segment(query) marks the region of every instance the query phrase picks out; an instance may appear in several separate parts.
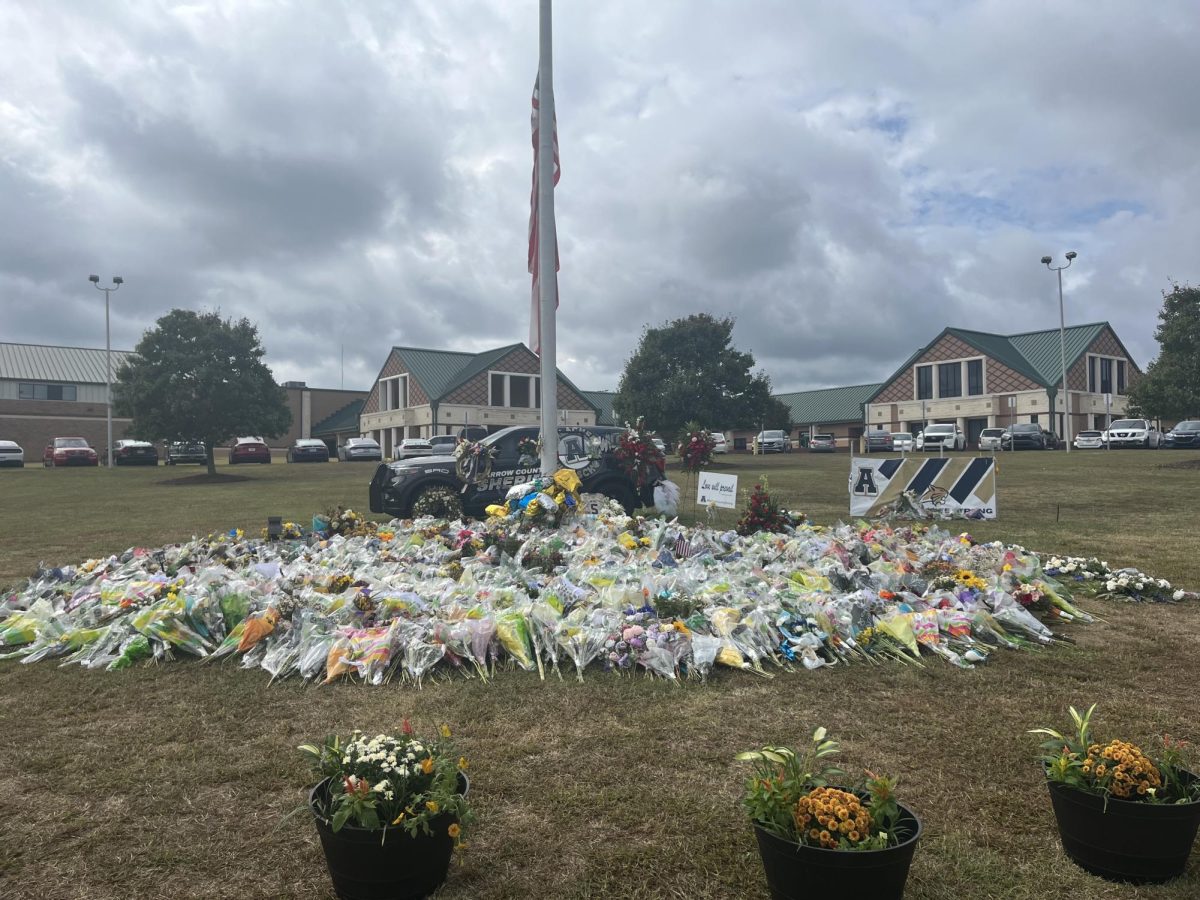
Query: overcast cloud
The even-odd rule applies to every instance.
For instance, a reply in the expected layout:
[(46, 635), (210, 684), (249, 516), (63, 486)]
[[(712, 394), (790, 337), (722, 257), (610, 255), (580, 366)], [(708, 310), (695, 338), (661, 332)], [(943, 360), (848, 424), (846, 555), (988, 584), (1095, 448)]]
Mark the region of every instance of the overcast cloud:
[[(1200, 103), (1200, 7), (1192, 0), (809, 3), (696, 0), (561, 2), (555, 8), (555, 86), (563, 175), (556, 197), (561, 258), (558, 364), (582, 388), (613, 389), (643, 327), (697, 311), (736, 316), (735, 338), (782, 391), (880, 380), (946, 324), (1005, 332), (1058, 327), (1056, 282), (1037, 260), (1075, 248), (1080, 257), (1064, 277), (1068, 323), (1110, 320), (1142, 367), (1155, 355), (1155, 317), (1170, 280), (1200, 282)], [(392, 344), (474, 351), (527, 338), (530, 287), (525, 263), (531, 155), (528, 119), (538, 40), (537, 0), (101, 2), (10, 0), (0, 6), (0, 340), (103, 347), (103, 299), (85, 280), (90, 273), (127, 279), (113, 301), (113, 346), (127, 349), (170, 307), (211, 308), (256, 320), (277, 378), (336, 388), (343, 345), (346, 387), (367, 388)]]

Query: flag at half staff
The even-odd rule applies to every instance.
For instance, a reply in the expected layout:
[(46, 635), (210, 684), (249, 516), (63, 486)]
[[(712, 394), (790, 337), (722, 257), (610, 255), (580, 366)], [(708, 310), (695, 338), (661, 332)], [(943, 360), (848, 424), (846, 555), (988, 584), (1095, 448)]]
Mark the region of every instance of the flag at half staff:
[[(528, 270), (532, 277), (530, 324), (530, 346), (533, 352), (540, 355), (541, 351), (540, 326), (540, 289), (538, 269), (539, 215), (538, 203), (539, 173), (539, 75), (535, 82), (532, 99), (531, 127), (534, 156), (529, 227), (528, 258)], [(552, 133), (553, 155), (553, 187), (558, 184), (561, 175), (556, 118), (555, 114)], [(555, 249), (554, 272), (560, 270), (556, 234), (554, 244)], [(556, 309), (558, 305), (558, 284), (555, 276), (553, 288)], [(554, 233), (555, 225), (552, 214), (545, 225)]]

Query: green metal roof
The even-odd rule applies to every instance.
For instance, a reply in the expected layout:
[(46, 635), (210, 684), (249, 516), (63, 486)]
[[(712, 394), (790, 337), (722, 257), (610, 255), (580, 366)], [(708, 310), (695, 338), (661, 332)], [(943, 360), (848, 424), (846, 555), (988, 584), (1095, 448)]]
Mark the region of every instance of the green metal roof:
[(797, 425), (847, 423), (861, 423), (864, 418), (863, 406), (883, 387), (878, 383), (778, 394), (774, 396), (790, 408), (793, 423)]
[(432, 402), (442, 398), (457, 381), (459, 375), (467, 365), (476, 358), (476, 354), (464, 352), (432, 350), (406, 347), (394, 347), (405, 363), (409, 373), (420, 385)]
[[(1011, 344), (1030, 364), (1038, 374), (1040, 381), (1047, 386), (1061, 385), (1062, 375), (1062, 355), (1059, 329), (1048, 330), (1011, 335), (1008, 339)], [(1067, 368), (1071, 367), (1087, 349), (1108, 323), (1100, 322), (1066, 328), (1064, 334)]]
[[(0, 379), (72, 383), (79, 384), (106, 384), (106, 350), (98, 349), (11, 343), (1, 342), (0, 347)], [(131, 356), (133, 352), (114, 349), (111, 355), (112, 372), (114, 380), (118, 367)]]
[(366, 398), (352, 401), (314, 425), (310, 430), (311, 436), (332, 435), (348, 432), (358, 432), (361, 411)]
[(617, 424), (612, 404), (617, 393), (609, 391), (580, 391), (581, 396), (595, 407), (597, 412), (596, 424), (613, 426)]

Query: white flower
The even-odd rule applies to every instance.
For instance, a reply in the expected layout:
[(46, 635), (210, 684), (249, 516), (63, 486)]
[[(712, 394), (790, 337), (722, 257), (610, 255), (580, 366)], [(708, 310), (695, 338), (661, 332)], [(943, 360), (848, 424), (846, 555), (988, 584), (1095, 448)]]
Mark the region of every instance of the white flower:
[(1106, 589), (1111, 592), (1116, 590), (1118, 585), (1116, 581), (1110, 579), (1106, 583)]
[(1176, 590), (1173, 595), (1173, 600), (1178, 601), (1182, 601), (1185, 596), (1185, 592), (1182, 590)]

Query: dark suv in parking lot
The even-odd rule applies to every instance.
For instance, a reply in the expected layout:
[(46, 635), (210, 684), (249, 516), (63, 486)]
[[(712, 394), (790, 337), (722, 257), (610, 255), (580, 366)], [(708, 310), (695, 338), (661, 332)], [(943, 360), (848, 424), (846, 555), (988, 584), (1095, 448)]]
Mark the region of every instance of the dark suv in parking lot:
[(1038, 423), (1017, 423), (1006, 429), (1001, 438), (1001, 449), (1006, 450), (1033, 449), (1044, 450), (1050, 448), (1050, 436)]
[(892, 435), (889, 431), (883, 430), (868, 431), (865, 435), (865, 448), (867, 452), (882, 451), (891, 452), (894, 448), (894, 440)]

